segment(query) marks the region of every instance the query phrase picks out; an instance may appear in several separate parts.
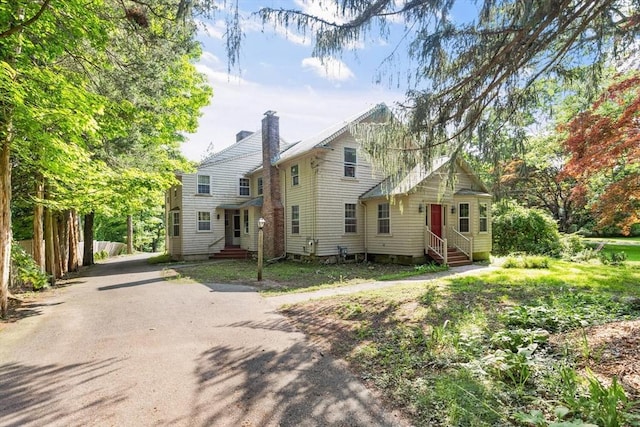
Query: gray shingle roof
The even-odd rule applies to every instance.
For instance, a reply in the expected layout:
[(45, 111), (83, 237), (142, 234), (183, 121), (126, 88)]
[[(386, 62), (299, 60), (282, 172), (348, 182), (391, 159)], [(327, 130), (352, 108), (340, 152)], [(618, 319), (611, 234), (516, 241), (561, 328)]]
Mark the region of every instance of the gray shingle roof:
[(431, 167), (426, 168), (421, 164), (416, 166), (407, 174), (402, 176), (390, 177), (384, 180), (380, 183), (360, 196), (360, 200), (372, 199), (370, 198), (395, 196), (408, 193), (410, 191), (447, 163), (451, 157), (444, 156), (433, 160)]
[(282, 151), (277, 164), (281, 163), (285, 161), (306, 153), (314, 149), (326, 147), (331, 142), (341, 135), (348, 131), (350, 126), (378, 115), (386, 115), (391, 113), (389, 109), (383, 102), (365, 111), (354, 115), (322, 131), (314, 136), (299, 142)]

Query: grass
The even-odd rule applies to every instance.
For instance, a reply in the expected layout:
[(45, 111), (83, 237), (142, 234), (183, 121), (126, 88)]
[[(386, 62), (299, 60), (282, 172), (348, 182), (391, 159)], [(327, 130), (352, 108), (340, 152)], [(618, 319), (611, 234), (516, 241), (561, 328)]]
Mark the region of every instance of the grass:
[(608, 254), (620, 252), (624, 252), (627, 257), (627, 261), (640, 262), (640, 245), (627, 245), (611, 244), (607, 244), (603, 247), (602, 251)]
[(598, 246), (601, 242), (605, 242), (605, 246), (601, 250), (608, 255), (613, 253), (624, 252), (627, 257), (627, 261), (633, 262), (640, 262), (640, 237), (617, 237), (613, 238), (585, 238), (585, 240), (590, 247), (594, 248)]
[[(395, 280), (419, 275), (431, 272), (446, 270), (446, 267), (420, 266), (404, 266), (393, 264), (352, 263), (327, 265), (314, 263), (306, 263), (291, 261), (286, 261), (265, 265), (263, 271), (263, 282), (259, 284), (261, 292), (272, 295), (290, 292), (311, 291), (329, 287), (346, 286), (376, 280)], [(245, 283), (257, 285), (257, 262), (250, 260), (230, 260), (201, 263), (186, 264), (175, 267), (182, 277), (202, 283)]]
[[(605, 266), (550, 260), (547, 269), (500, 269), (472, 276), (458, 276), (326, 299), (290, 306), (283, 311), (337, 357), (344, 358), (361, 378), (409, 416), (416, 425), (454, 426), (535, 425), (547, 426), (554, 422), (591, 422), (602, 426), (592, 409), (599, 399), (618, 399), (610, 406), (615, 413), (610, 419), (623, 420), (619, 425), (630, 423), (632, 410), (638, 411), (638, 402), (625, 402), (616, 386), (603, 386), (599, 396), (593, 395), (593, 384), (575, 372), (580, 356), (565, 348), (556, 348), (549, 344), (550, 334), (618, 320), (640, 318), (640, 265)], [(566, 380), (576, 377), (569, 390)]]

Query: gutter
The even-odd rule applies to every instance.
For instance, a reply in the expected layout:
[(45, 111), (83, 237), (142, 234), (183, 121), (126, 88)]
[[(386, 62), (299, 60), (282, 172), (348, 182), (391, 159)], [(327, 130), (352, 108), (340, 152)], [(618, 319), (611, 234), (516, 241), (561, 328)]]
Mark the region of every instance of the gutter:
[(361, 200), (360, 199), (359, 203), (364, 209), (364, 261), (368, 261), (368, 242), (367, 235), (368, 237), (367, 220), (367, 207), (365, 203)]

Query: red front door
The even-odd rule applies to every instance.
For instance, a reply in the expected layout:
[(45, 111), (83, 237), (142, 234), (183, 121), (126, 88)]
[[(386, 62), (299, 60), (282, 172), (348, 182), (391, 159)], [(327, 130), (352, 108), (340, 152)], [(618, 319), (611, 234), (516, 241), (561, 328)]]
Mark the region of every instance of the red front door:
[(442, 205), (436, 204), (431, 204), (430, 225), (430, 229), (432, 233), (441, 238), (442, 238)]

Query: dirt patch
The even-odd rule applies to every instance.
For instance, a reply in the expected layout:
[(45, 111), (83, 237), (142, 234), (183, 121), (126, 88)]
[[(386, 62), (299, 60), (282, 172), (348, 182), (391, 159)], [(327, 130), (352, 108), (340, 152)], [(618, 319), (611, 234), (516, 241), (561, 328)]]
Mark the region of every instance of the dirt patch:
[(552, 344), (561, 347), (568, 346), (584, 356), (580, 364), (580, 369), (585, 372), (588, 367), (603, 384), (610, 384), (614, 376), (625, 389), (631, 399), (640, 399), (640, 320), (627, 321), (615, 322), (588, 328), (583, 331), (573, 331), (569, 333), (556, 335), (550, 339)]

